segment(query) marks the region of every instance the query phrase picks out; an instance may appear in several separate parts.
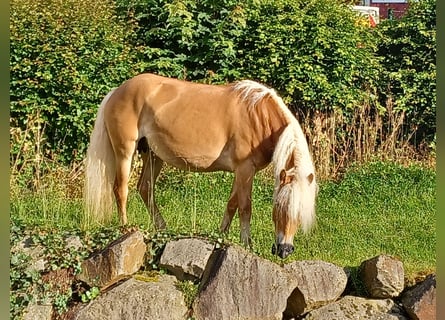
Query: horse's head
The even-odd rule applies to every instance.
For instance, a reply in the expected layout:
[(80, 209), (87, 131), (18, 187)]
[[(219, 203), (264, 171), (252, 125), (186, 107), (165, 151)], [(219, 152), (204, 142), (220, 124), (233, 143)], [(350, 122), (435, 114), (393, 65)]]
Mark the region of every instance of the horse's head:
[(275, 187), (273, 211), (273, 219), (275, 227), (275, 242), (272, 247), (272, 253), (277, 255), (282, 258), (286, 257), (294, 251), (293, 238), (299, 227), (305, 232), (309, 230), (315, 219), (315, 198), (317, 191), (317, 187), (313, 171), (307, 172), (292, 166), (292, 168), (281, 170)]

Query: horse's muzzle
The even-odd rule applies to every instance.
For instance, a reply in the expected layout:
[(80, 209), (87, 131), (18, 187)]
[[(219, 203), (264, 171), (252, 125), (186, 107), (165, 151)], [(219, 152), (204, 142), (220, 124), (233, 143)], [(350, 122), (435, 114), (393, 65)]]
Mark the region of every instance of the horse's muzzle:
[(277, 254), (280, 258), (284, 259), (294, 251), (294, 247), (292, 244), (288, 244), (286, 243), (284, 244), (273, 244), (272, 249), (272, 254)]

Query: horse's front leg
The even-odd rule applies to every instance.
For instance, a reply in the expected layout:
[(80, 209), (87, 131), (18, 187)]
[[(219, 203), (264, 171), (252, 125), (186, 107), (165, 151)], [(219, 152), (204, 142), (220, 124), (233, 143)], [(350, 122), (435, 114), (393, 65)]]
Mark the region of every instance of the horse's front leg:
[(224, 214), (220, 228), (221, 232), (226, 233), (228, 233), (233, 218), (235, 213), (238, 208), (238, 201), (236, 189), (236, 186), (235, 179), (232, 186), (231, 194), (229, 199), (227, 203), (226, 209)]
[(239, 208), (238, 208), (240, 219), (240, 233), (241, 241), (246, 245), (250, 247), (252, 245), (251, 241), (250, 230), (252, 210), (252, 198), (251, 198), (253, 183), (253, 178), (256, 171), (252, 168), (253, 169), (243, 173), (243, 175), (240, 175), (239, 182), (241, 186), (238, 190), (238, 200)]
[(234, 183), (233, 183), (231, 195), (228, 202), (226, 212), (224, 216), (221, 228), (222, 231), (227, 232), (229, 228), (235, 212), (237, 208), (240, 219), (240, 234), (241, 242), (247, 246), (251, 246), (250, 226), (252, 210), (251, 197), (253, 182), (253, 178), (256, 171), (254, 165), (250, 161), (246, 161), (239, 166), (235, 171)]

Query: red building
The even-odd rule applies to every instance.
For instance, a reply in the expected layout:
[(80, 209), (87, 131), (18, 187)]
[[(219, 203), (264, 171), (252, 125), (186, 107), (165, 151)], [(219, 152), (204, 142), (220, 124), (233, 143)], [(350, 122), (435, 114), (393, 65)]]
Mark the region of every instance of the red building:
[(362, 0), (362, 5), (367, 6), (378, 7), (380, 16), (381, 19), (396, 18), (400, 18), (404, 14), (408, 7), (408, 0)]

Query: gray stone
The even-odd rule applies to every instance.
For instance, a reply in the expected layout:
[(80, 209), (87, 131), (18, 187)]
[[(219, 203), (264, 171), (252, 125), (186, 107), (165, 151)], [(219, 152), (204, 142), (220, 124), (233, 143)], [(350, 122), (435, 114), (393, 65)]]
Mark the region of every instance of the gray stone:
[(79, 250), (83, 248), (83, 244), (79, 236), (73, 236), (75, 235), (71, 236), (70, 236), (65, 239), (65, 247), (74, 251), (77, 250)]
[(166, 275), (161, 275), (154, 280), (148, 282), (144, 281), (136, 280), (132, 278), (114, 287), (89, 303), (74, 316), (74, 320), (95, 320), (99, 319), (110, 320), (178, 320), (187, 319), (188, 309), (186, 306), (182, 292), (177, 289), (175, 285), (176, 280), (174, 276)]
[(375, 298), (385, 298), (396, 297), (400, 295), (404, 288), (404, 272), (403, 263), (399, 260), (387, 255), (380, 255), (365, 261), (361, 264), (360, 269), (361, 277), (364, 285), (370, 297)]
[(209, 258), (213, 251), (214, 245), (204, 240), (193, 238), (189, 238), (187, 239), (182, 239), (168, 242), (164, 250), (160, 259), (160, 267), (166, 268), (180, 280), (193, 280), (201, 278)]
[[(31, 249), (36, 247), (36, 246), (33, 240), (30, 236), (27, 236), (22, 239), (22, 240), (18, 242), (11, 248), (11, 252), (21, 252), (28, 253), (29, 250), (33, 250)], [(44, 249), (42, 248), (41, 248), (42, 250)]]
[(282, 319), (282, 315), (286, 307), (287, 299), (297, 285), (297, 279), (288, 272), (278, 265), (272, 262), (258, 257), (238, 246), (230, 246), (230, 247), (214, 251), (204, 274), (199, 293), (193, 304), (194, 316), (196, 320), (257, 319)]
[(283, 268), (289, 271), (296, 277), (298, 284), (297, 288), (288, 299), (288, 305), (285, 312), (286, 317), (294, 317), (325, 305), (338, 299), (344, 291), (346, 287), (348, 279), (347, 275), (343, 269), (331, 263), (318, 260), (312, 261), (297, 261), (285, 265)]
[(53, 309), (51, 305), (43, 305), (31, 304), (26, 308), (24, 313), (23, 320), (50, 320), (52, 319)]
[(26, 271), (31, 273), (36, 272), (40, 272), (44, 271), (47, 263), (47, 260), (44, 258), (45, 254), (45, 250), (43, 246), (34, 243), (33, 239), (29, 236), (27, 236), (12, 247), (11, 250), (12, 253), (16, 253), (20, 252), (30, 257), (30, 264), (26, 267)]
[(410, 316), (414, 320), (436, 320), (436, 275), (431, 273), (425, 280), (411, 288), (407, 290), (402, 294), (401, 301), (405, 309)]
[(27, 272), (41, 272), (45, 270), (45, 268), (47, 261), (44, 259), (37, 259), (39, 260), (35, 260), (31, 261), (31, 263), (26, 269)]
[(334, 320), (332, 319), (351, 320), (409, 320), (403, 314), (403, 310), (390, 299), (382, 299), (374, 300), (351, 296), (346, 296), (336, 302), (327, 305), (309, 312), (304, 318), (304, 320)]
[(110, 244), (102, 251), (82, 262), (81, 267), (81, 273), (76, 277), (80, 280), (85, 282), (91, 287), (96, 286), (100, 288), (105, 288), (131, 275), (139, 270), (143, 263), (146, 250), (146, 245), (141, 231), (134, 231), (123, 236)]

